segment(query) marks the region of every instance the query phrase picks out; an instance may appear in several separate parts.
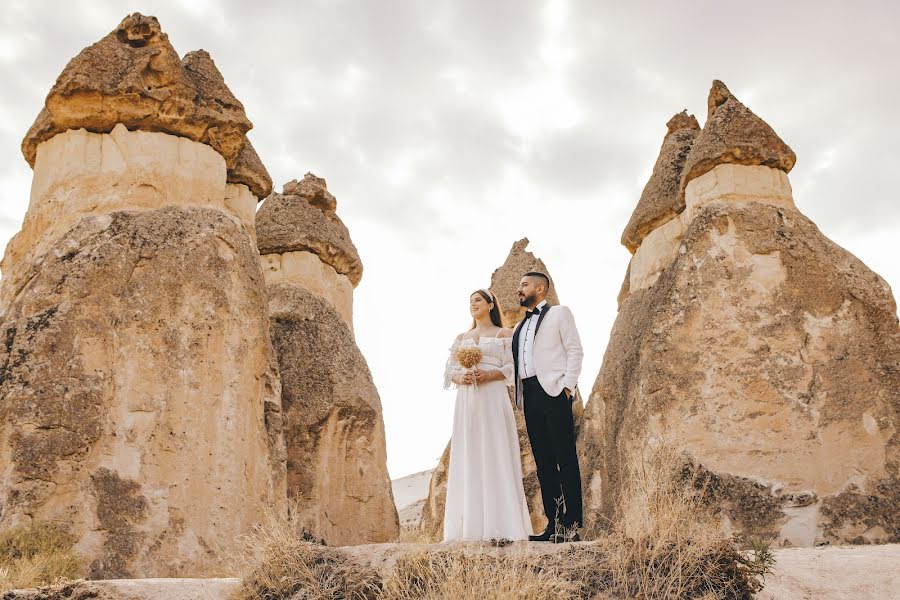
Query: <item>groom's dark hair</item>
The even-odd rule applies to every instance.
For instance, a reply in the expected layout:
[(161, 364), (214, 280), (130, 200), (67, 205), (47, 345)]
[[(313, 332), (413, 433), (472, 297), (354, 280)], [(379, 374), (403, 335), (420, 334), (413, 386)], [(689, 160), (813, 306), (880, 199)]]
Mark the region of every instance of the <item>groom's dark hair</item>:
[(550, 286), (550, 280), (549, 276), (541, 272), (533, 271), (525, 273), (524, 277), (535, 277), (541, 279), (545, 285), (546, 291), (549, 292)]

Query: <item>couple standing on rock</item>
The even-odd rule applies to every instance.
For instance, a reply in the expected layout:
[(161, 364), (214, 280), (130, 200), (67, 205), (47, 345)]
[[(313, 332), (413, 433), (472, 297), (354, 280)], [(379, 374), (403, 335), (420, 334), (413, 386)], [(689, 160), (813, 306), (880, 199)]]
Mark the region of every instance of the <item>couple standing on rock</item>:
[[(470, 312), (474, 320), (472, 328), (458, 336), (451, 347), (444, 380), (445, 387), (458, 386), (451, 443), (444, 524), (444, 542), (501, 539), (559, 542), (580, 540), (578, 529), (582, 524), (582, 497), (580, 472), (576, 450), (572, 404), (584, 354), (570, 308), (546, 304), (551, 281), (545, 273), (529, 272), (522, 277), (518, 289), (519, 303), (528, 310), (513, 331), (503, 327), (500, 306), (491, 290), (479, 290), (470, 295)], [(533, 536), (523, 485), (519, 441), (506, 386), (515, 386), (516, 406), (523, 411), (534, 457), (548, 524), (544, 532)], [(480, 362), (470, 369), (460, 365), (460, 349), (479, 348)]]

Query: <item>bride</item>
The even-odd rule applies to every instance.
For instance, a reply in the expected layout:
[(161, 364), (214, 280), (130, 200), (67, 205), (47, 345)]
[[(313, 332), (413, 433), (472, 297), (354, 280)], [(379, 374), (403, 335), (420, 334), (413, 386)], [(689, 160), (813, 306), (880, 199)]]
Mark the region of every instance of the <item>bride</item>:
[[(457, 392), (451, 443), (444, 523), (444, 542), (499, 539), (526, 540), (532, 532), (523, 487), (518, 436), (507, 388), (512, 382), (514, 368), (511, 347), (511, 331), (503, 327), (498, 302), (489, 290), (479, 290), (470, 295), (470, 312), (474, 320), (472, 328), (458, 336), (452, 345), (445, 372), (444, 386), (447, 390), (456, 384)], [(457, 350), (467, 346), (477, 346), (482, 352), (481, 362), (470, 370), (462, 368), (457, 359)]]

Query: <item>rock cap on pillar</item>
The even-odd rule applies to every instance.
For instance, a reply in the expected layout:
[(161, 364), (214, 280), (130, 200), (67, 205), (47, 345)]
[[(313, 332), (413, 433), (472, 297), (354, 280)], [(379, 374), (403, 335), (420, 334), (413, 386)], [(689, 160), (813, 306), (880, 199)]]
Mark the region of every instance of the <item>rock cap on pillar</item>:
[(337, 205), (336, 199), (327, 189), (326, 179), (318, 177), (311, 173), (307, 173), (304, 177), (302, 181), (292, 180), (283, 185), (283, 194), (303, 197), (312, 205), (323, 211), (328, 211), (335, 212)]
[(256, 216), (256, 227), (260, 254), (267, 254), (306, 251), (317, 255), (322, 262), (331, 266), (340, 274), (347, 276), (355, 288), (360, 282), (363, 270), (362, 262), (346, 226), (336, 214), (336, 199), (327, 189), (325, 180), (308, 172), (302, 181), (293, 180), (285, 184), (281, 194), (275, 193), (266, 199)]
[(228, 183), (246, 184), (257, 198), (262, 198), (271, 193), (271, 179), (246, 137), (252, 126), (240, 101), (232, 94), (208, 53), (201, 50), (189, 53), (181, 60), (155, 17), (135, 13), (126, 17), (113, 31), (96, 43), (84, 49), (67, 64), (47, 96), (45, 105), (22, 142), (22, 153), (33, 168), (39, 144), (69, 129), (84, 129), (96, 133), (109, 133), (119, 123), (132, 130), (168, 133), (207, 144), (224, 157), (228, 171)]
[(788, 173), (796, 162), (796, 155), (769, 125), (740, 102), (720, 80), (714, 80), (708, 98), (708, 116), (701, 133), (695, 140), (684, 166), (680, 189), (683, 202), (685, 188), (690, 181), (710, 171), (719, 164), (731, 164), (751, 166), (765, 166)]
[(673, 116), (667, 123), (667, 131), (652, 173), (642, 193), (638, 203), (621, 237), (621, 243), (634, 253), (646, 235), (684, 210), (685, 202), (681, 190), (682, 172), (694, 142), (701, 130), (696, 118), (685, 110)]

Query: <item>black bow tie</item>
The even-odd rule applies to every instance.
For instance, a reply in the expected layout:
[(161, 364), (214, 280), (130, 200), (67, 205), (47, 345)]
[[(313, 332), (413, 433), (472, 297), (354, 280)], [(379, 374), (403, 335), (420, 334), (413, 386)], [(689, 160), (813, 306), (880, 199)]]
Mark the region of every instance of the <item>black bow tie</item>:
[(541, 314), (541, 310), (540, 308), (536, 308), (532, 311), (526, 311), (526, 318), (529, 318), (534, 315), (539, 315)]

